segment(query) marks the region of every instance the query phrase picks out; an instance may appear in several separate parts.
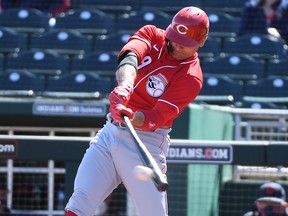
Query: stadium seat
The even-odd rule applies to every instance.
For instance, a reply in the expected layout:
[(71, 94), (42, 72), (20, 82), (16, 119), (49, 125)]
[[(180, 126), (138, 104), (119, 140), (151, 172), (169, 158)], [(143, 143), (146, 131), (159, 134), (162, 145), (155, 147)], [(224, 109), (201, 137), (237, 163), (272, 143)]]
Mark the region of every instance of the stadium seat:
[(254, 58), (248, 55), (238, 54), (229, 54), (225, 55), (222, 55), (218, 57), (205, 60), (201, 61), (202, 67), (204, 74), (213, 75), (225, 75), (233, 79), (245, 81), (253, 79), (258, 79), (263, 78), (264, 74), (264, 62), (260, 60)]
[(269, 76), (287, 76), (288, 68), (288, 58), (284, 58), (280, 59), (272, 59), (268, 61), (267, 62), (267, 68), (266, 75)]
[(226, 38), (227, 37), (235, 37), (237, 34), (239, 27), (240, 20), (239, 17), (234, 17), (227, 13), (216, 11), (207, 11), (207, 14), (209, 18), (210, 23), (209, 34), (210, 36)]
[(98, 74), (98, 75), (111, 77), (112, 76), (114, 77), (116, 69), (118, 65), (117, 60), (117, 54), (112, 52), (96, 52), (86, 55), (75, 56), (72, 60), (71, 65), (71, 71), (74, 72), (93, 72)]
[(257, 109), (287, 109), (287, 106), (283, 105), (277, 105), (271, 102), (255, 102), (249, 101), (251, 102), (242, 102), (236, 103), (234, 104), (235, 108), (240, 108)]
[(240, 14), (244, 5), (245, 1), (241, 0), (216, 0), (218, 1), (212, 0), (203, 0), (202, 3), (202, 8), (205, 10), (209, 10), (211, 9), (219, 11), (219, 12), (223, 12), (236, 15), (236, 16)]
[(5, 72), (5, 70), (6, 56), (2, 53), (0, 53), (0, 74)]
[(198, 50), (198, 54), (200, 58), (211, 57), (215, 57), (220, 55), (221, 51), (221, 42), (220, 38), (214, 37), (208, 37), (203, 47), (202, 47)]
[(27, 70), (33, 73), (40, 75), (44, 75), (55, 76), (64, 74), (68, 72), (69, 64), (68, 57), (53, 51), (38, 51), (34, 50), (36, 51), (27, 51), (20, 54), (12, 54), (8, 56), (7, 55), (6, 64), (6, 71), (15, 71), (13, 70), (22, 71), (27, 71)]
[(6, 10), (2, 13), (0, 15), (0, 26), (5, 27), (9, 27), (21, 32), (29, 34), (34, 33), (44, 33), (44, 32), (49, 30), (50, 29), (49, 25), (49, 21), (50, 19), (49, 15), (39, 10), (32, 8), (12, 8)]
[(102, 11), (94, 9), (95, 10), (87, 9), (78, 10), (74, 9), (76, 10), (70, 10), (67, 12), (56, 17), (55, 18), (55, 23), (53, 26), (54, 29), (69, 29), (76, 30), (81, 33), (87, 35), (93, 35), (91, 36), (106, 34), (111, 34), (114, 32), (115, 28), (115, 17), (111, 14), (106, 13)]
[(128, 32), (133, 33), (140, 28), (145, 25), (152, 24), (160, 28), (165, 29), (170, 25), (173, 17), (164, 12), (163, 12), (159, 10), (150, 10), (146, 9), (148, 10), (135, 11), (128, 13), (123, 14), (118, 17), (117, 19), (117, 23), (116, 27), (118, 32)]
[(277, 104), (288, 104), (288, 77), (267, 77), (260, 80), (247, 82), (244, 89), (244, 94), (243, 101), (246, 102), (271, 102)]
[(101, 51), (105, 52), (109, 52), (112, 51), (118, 53), (121, 49), (127, 42), (128, 40), (132, 35), (131, 33), (121, 33), (120, 32), (110, 35), (103, 35), (99, 36), (94, 39), (94, 46), (93, 50), (97, 52), (101, 52)]
[(171, 15), (175, 15), (176, 11), (177, 12), (184, 7), (190, 6), (194, 6), (201, 7), (202, 1), (203, 0), (195, 0), (191, 1), (187, 0), (169, 1), (165, 0), (156, 0), (158, 1), (152, 0), (142, 0), (141, 3), (141, 9), (153, 9), (165, 11)]
[(196, 101), (198, 101), (215, 104), (222, 105), (230, 105), (236, 102), (241, 100), (243, 88), (243, 86), (241, 82), (233, 80), (232, 79), (228, 77), (223, 75), (219, 76), (205, 75), (204, 77), (202, 90), (201, 91), (199, 95), (196, 99)]
[(284, 40), (274, 37), (270, 35), (254, 34), (250, 34), (246, 35), (240, 36), (233, 38), (227, 38), (223, 43), (223, 52), (228, 53), (242, 53), (251, 55), (257, 58), (264, 58), (266, 59), (283, 57), (287, 55), (287, 46), (284, 41)]
[(132, 11), (139, 10), (140, 4), (140, 0), (120, 0), (122, 1), (116, 0), (111, 0), (107, 1), (103, 0), (82, 0), (78, 2), (78, 6), (85, 9), (90, 8), (95, 9), (95, 8), (106, 12), (113, 13), (120, 13)]
[(10, 71), (12, 72), (4, 73), (0, 74), (0, 96), (9, 96), (9, 97), (13, 96), (28, 97), (35, 96), (42, 92), (44, 88), (44, 79), (35, 75), (34, 74), (27, 71)]
[(16, 53), (24, 51), (27, 49), (28, 41), (26, 35), (18, 32), (12, 28), (0, 27), (0, 52), (4, 54), (13, 53), (15, 52)]
[(90, 72), (73, 72), (57, 77), (50, 77), (47, 81), (46, 90), (43, 92), (43, 96), (50, 97), (59, 97), (82, 98), (87, 98), (85, 99), (94, 98), (100, 98), (107, 97), (110, 92), (112, 87), (110, 79), (98, 76), (96, 73)]
[(37, 50), (41, 49), (46, 50), (53, 50), (59, 53), (64, 54), (72, 55), (79, 54), (83, 54), (91, 51), (92, 47), (92, 40), (78, 32), (74, 30), (54, 30), (54, 31), (41, 35), (32, 36), (30, 40), (30, 50)]

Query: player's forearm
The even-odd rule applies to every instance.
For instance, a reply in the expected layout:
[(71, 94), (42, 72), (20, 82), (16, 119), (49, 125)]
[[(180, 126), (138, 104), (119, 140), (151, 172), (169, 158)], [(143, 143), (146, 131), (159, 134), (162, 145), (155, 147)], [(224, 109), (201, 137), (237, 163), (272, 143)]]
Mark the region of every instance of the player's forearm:
[(147, 130), (154, 130), (163, 126), (163, 122), (165, 122), (165, 119), (159, 111), (155, 110), (140, 110), (142, 111), (138, 111), (134, 112), (134, 115), (131, 121), (134, 127), (137, 127), (138, 129)]
[(134, 67), (130, 65), (126, 64), (118, 68), (118, 70), (116, 72), (116, 79), (119, 85), (120, 84), (124, 84), (128, 86), (133, 87), (136, 76), (136, 71)]
[[(118, 85), (122, 85), (129, 89), (130, 93), (132, 93), (135, 79), (136, 79), (137, 69), (138, 62), (136, 54), (135, 54), (131, 52), (127, 52), (127, 54), (126, 52), (121, 60), (120, 59), (119, 65), (116, 72), (116, 78)], [(141, 127), (144, 123), (145, 119), (143, 113), (136, 112), (133, 114), (133, 118), (131, 121), (132, 125), (136, 127)]]
[(119, 57), (119, 64), (117, 68), (116, 75), (116, 79), (118, 83), (119, 84), (123, 84), (128, 86), (133, 87), (134, 82), (136, 77), (138, 63), (138, 59), (136, 54), (132, 52), (128, 51), (124, 53)]
[(143, 113), (141, 112), (136, 112), (138, 111), (134, 112), (134, 116), (131, 120), (132, 125), (135, 127), (142, 127), (145, 121), (145, 117)]

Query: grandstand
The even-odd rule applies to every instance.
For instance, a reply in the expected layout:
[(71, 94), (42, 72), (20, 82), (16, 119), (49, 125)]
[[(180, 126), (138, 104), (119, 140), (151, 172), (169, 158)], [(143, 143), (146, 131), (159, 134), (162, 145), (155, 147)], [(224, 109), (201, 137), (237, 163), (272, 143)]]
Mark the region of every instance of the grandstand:
[[(63, 209), (72, 191), (75, 172), (91, 137), (95, 135), (105, 122), (105, 117), (109, 108), (108, 94), (115, 85), (114, 75), (117, 53), (133, 32), (144, 24), (155, 23), (163, 28), (168, 25), (176, 11), (192, 2), (184, 0), (174, 2), (166, 0), (156, 1), (134, 0), (130, 1), (74, 0), (69, 11), (54, 17), (32, 8), (16, 8), (2, 12), (0, 18), (0, 200), (11, 212), (6, 215), (29, 216), (47, 216), (64, 215)], [(205, 86), (193, 104), (189, 106), (177, 120), (171, 133), (172, 143), (168, 159), (170, 168), (167, 173), (170, 185), (168, 193), (170, 216), (241, 216), (251, 208), (260, 184), (267, 181), (276, 181), (281, 183), (288, 192), (288, 175), (286, 155), (288, 143), (288, 83), (286, 72), (288, 64), (287, 47), (284, 41), (264, 35), (255, 34), (244, 36), (236, 36), (239, 19), (244, 0), (196, 0), (193, 4), (206, 10), (210, 19), (211, 27), (207, 43), (199, 53), (203, 67)], [(120, 185), (107, 202), (108, 208), (106, 216), (136, 216), (135, 208), (124, 187)], [(207, 147), (215, 152), (215, 160), (179, 157), (176, 152), (182, 149), (203, 150)], [(31, 14), (33, 21), (16, 16), (24, 13)], [(216, 156), (221, 153), (227, 156), (222, 158)], [(100, 216), (99, 209), (94, 214)]]

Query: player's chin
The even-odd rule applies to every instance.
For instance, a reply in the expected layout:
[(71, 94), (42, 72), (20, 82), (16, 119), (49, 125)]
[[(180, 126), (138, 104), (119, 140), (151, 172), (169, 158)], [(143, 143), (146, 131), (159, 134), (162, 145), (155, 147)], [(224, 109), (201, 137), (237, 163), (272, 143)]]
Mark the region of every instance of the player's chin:
[(172, 51), (171, 54), (174, 59), (179, 60), (183, 60), (187, 59), (187, 56), (182, 54), (183, 53), (177, 53), (179, 52)]

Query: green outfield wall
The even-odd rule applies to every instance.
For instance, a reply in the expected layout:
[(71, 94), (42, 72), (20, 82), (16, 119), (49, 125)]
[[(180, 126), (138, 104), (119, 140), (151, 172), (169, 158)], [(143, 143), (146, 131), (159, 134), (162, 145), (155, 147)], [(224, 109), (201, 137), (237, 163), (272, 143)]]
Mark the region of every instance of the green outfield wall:
[[(212, 165), (194, 164), (187, 166), (183, 165), (187, 170), (187, 189), (186, 193), (187, 197), (182, 197), (182, 205), (187, 204), (185, 215), (191, 216), (212, 215), (217, 214), (218, 210), (219, 186), (221, 183), (222, 179), (227, 179), (231, 178), (232, 170), (231, 166), (227, 165)], [(173, 132), (170, 136), (182, 139), (195, 140), (233, 140), (233, 127), (234, 123), (232, 114), (227, 112), (211, 110), (207, 107), (194, 104), (190, 104), (175, 122)], [(183, 191), (174, 191), (172, 187), (172, 193), (183, 193)], [(169, 212), (173, 215), (179, 214), (181, 212)], [(169, 166), (169, 170), (173, 173), (173, 167)], [(176, 202), (172, 199), (171, 205)], [(179, 170), (179, 165), (175, 168)], [(211, 181), (211, 177), (216, 180)], [(172, 206), (171, 210), (180, 208), (173, 208)], [(169, 179), (173, 179), (172, 175)], [(178, 189), (182, 187), (174, 187)], [(182, 211), (180, 215), (184, 215)], [(184, 179), (180, 182), (183, 183)], [(203, 191), (205, 195), (203, 196)]]

